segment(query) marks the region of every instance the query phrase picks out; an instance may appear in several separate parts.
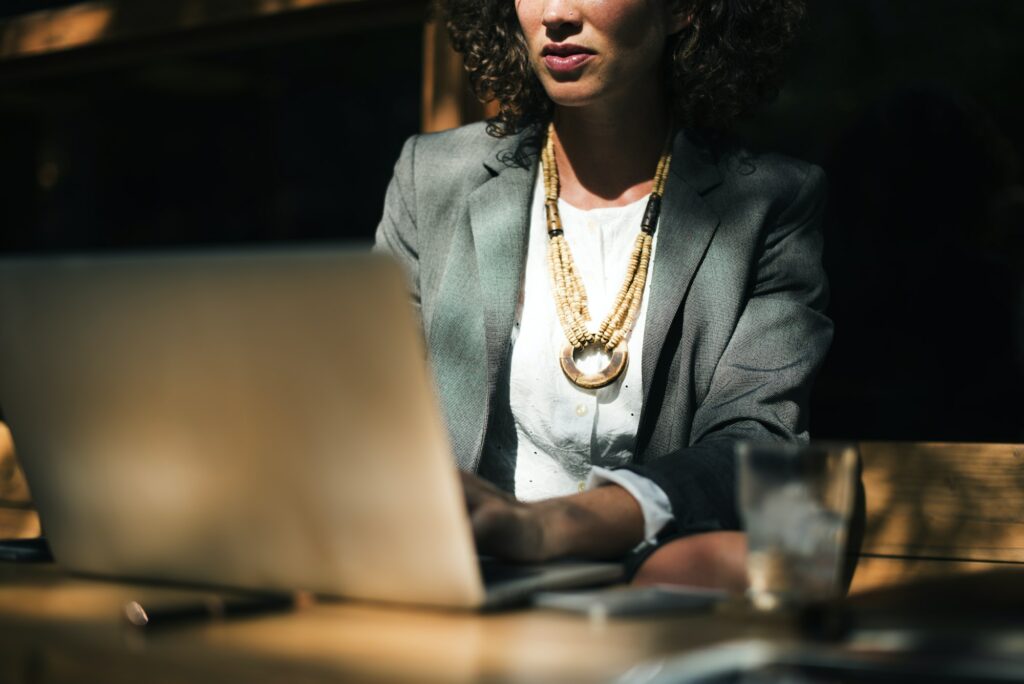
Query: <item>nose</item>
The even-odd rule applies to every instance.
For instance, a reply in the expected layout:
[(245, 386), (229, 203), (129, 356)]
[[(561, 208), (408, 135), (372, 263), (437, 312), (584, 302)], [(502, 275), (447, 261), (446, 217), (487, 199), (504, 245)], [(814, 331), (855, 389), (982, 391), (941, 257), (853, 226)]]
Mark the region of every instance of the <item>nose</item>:
[(570, 29), (580, 26), (581, 21), (581, 13), (575, 6), (574, 0), (548, 0), (545, 4), (542, 23), (550, 31), (556, 31)]

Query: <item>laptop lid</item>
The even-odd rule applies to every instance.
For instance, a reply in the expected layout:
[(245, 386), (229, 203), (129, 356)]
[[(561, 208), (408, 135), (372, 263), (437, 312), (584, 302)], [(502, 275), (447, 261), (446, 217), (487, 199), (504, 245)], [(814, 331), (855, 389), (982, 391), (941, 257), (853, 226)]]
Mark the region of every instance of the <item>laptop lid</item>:
[(68, 569), (93, 574), (204, 583), (264, 590), (308, 590), (321, 594), (456, 607), (482, 606), (484, 595), (461, 491), (424, 361), (425, 354), (400, 269), (386, 257), (334, 249), (41, 258), (27, 257), (0, 259), (0, 397), (56, 560)]

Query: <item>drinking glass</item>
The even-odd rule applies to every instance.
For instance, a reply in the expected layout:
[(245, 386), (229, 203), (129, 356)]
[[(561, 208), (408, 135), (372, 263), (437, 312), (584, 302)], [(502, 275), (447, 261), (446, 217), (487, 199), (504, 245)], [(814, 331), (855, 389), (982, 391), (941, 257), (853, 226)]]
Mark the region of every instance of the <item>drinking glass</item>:
[(749, 584), (748, 597), (756, 608), (765, 610), (810, 603), (825, 602), (838, 597), (842, 583), (844, 553), (856, 489), (858, 454), (855, 445), (816, 443), (804, 447), (742, 443), (737, 446), (739, 466), (739, 504), (748, 539), (747, 567)]

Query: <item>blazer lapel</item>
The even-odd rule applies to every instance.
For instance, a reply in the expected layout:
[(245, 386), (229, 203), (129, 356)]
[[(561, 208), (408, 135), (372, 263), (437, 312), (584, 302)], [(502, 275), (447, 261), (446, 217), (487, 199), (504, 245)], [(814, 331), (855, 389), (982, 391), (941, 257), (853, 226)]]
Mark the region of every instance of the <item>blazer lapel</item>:
[(514, 135), (498, 144), (484, 162), (489, 172), (483, 183), (471, 192), (467, 200), (469, 227), (456, 229), (439, 293), (440, 304), (431, 326), (430, 345), (438, 390), (449, 428), (454, 453), (459, 467), (471, 471), (477, 469), (497, 378), (507, 357), (524, 267), (532, 190), (536, 172), (536, 163), (525, 168), (507, 165), (499, 160), (514, 149), (520, 137)]
[(660, 219), (652, 274), (648, 293), (649, 297), (643, 345), (642, 374), (645, 414), (652, 382), (668, 333), (685, 298), (702, 259), (719, 224), (719, 216), (706, 202), (702, 195), (721, 182), (721, 175), (710, 152), (693, 143), (683, 131), (677, 134), (673, 149), (673, 156)]
[(498, 374), (507, 354), (524, 272), (533, 185), (536, 177), (536, 164), (528, 168), (502, 166), (496, 176), (476, 189), (469, 197), (469, 215), (476, 253), (486, 332), (488, 389), (493, 390)]

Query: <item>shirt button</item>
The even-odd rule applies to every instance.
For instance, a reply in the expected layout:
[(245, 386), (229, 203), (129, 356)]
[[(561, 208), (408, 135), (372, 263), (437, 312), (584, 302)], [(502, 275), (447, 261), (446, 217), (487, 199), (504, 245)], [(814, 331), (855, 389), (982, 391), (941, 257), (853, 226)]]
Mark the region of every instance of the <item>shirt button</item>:
[(576, 408), (576, 412), (577, 416), (582, 417), (586, 415), (588, 411), (587, 406), (583, 404), (579, 404)]

